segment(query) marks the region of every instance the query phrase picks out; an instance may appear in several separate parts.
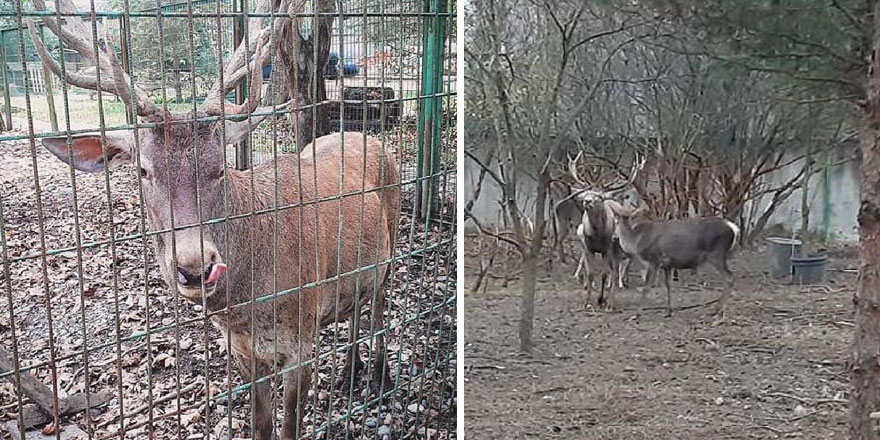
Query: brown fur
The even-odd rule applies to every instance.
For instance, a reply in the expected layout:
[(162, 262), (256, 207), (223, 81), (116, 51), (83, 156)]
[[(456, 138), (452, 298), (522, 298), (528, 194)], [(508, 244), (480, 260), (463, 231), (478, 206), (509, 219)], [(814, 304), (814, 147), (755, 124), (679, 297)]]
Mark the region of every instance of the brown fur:
[[(160, 266), (167, 282), (192, 302), (204, 303), (209, 312), (219, 312), (210, 319), (226, 336), (245, 379), (249, 381), (286, 367), (292, 369), (284, 374), (284, 412), (281, 439), (295, 439), (301, 431), (303, 404), (311, 384), (311, 366), (295, 366), (312, 357), (318, 328), (349, 318), (350, 343), (356, 339), (361, 307), (370, 302), (374, 327), (384, 327), (384, 287), (390, 273), (390, 265), (400, 208), (398, 186), (376, 189), (400, 183), (395, 161), (378, 140), (354, 132), (319, 137), (299, 155), (279, 155), (278, 159), (243, 172), (226, 168), (216, 126), (202, 125), (194, 136), (190, 124), (177, 124), (141, 131), (139, 163), (145, 169), (144, 196), (146, 212), (153, 230), (170, 228), (172, 208), (175, 227), (193, 226), (157, 235), (155, 243)], [(178, 287), (175, 276), (178, 268), (191, 267), (197, 274), (205, 264), (224, 262), (229, 268), (213, 289)], [(270, 439), (273, 426), (268, 381), (252, 387), (256, 440)], [(384, 336), (376, 335), (373, 385), (390, 386), (385, 357)], [(363, 364), (352, 344), (342, 376), (345, 385)], [(113, 139), (111, 165), (133, 153), (126, 138)], [(43, 144), (59, 157), (67, 161), (65, 138), (46, 139)], [(94, 147), (97, 136), (77, 137), (72, 147)], [(98, 171), (101, 164), (80, 162), (75, 154), (75, 167), (89, 171)], [(198, 222), (241, 215), (245, 216), (199, 227)], [(275, 300), (251, 302), (281, 291)], [(345, 274), (378, 263), (378, 267)], [(198, 137), (198, 154), (191, 140)], [(311, 287), (286, 292), (309, 283)], [(340, 192), (342, 161), (344, 182)]]

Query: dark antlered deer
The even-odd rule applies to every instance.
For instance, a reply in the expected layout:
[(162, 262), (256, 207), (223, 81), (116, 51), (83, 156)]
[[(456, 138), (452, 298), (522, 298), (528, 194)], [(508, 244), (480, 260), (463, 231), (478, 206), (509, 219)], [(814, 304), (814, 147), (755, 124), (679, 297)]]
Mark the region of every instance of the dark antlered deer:
[[(362, 306), (370, 301), (375, 328), (383, 328), (385, 284), (390, 272), (387, 264), (359, 272), (357, 268), (386, 260), (392, 255), (399, 212), (398, 172), (394, 161), (379, 141), (359, 133), (329, 134), (302, 148), (300, 156), (279, 154), (277, 159), (244, 172), (225, 167), (224, 143), (238, 142), (259, 123), (259, 116), (240, 122), (223, 121), (200, 122), (196, 118), (255, 112), (262, 87), (250, 87), (250, 95), (242, 106), (224, 102), (224, 96), (247, 75), (251, 84), (260, 84), (262, 67), (268, 61), (270, 29), (256, 19), (250, 24), (251, 34), (232, 55), (224, 71), (223, 83), (216, 83), (197, 113), (167, 114), (141, 92), (129, 93), (130, 80), (109, 47), (100, 44), (96, 54), (90, 31), (78, 16), (65, 16), (63, 24), (50, 16), (41, 20), (69, 47), (98, 66), (103, 91), (117, 95), (136, 109), (138, 116), (156, 126), (127, 131), (107, 131), (104, 143), (101, 135), (74, 135), (43, 139), (43, 145), (59, 158), (81, 171), (97, 172), (131, 162), (139, 169), (146, 214), (154, 235), (154, 245), (161, 272), (171, 288), (193, 302), (204, 304), (213, 322), (227, 338), (244, 378), (249, 381), (284, 368), (282, 440), (299, 437), (305, 400), (311, 385), (311, 366), (299, 364), (311, 357), (318, 328), (348, 318), (351, 344), (342, 374), (342, 386), (364, 366), (355, 344)], [(270, 408), (269, 380), (252, 387), (255, 439), (269, 440), (274, 430), (274, 408)], [(90, 89), (98, 89), (98, 78), (62, 70), (41, 44), (33, 25), (29, 23), (37, 51), (47, 67), (71, 84)], [(384, 336), (376, 336), (373, 393), (391, 385), (385, 358)], [(274, 43), (287, 22), (288, 5), (285, 0), (276, 10)], [(322, 280), (329, 281), (262, 302), (251, 300)], [(61, 0), (61, 12), (76, 12), (71, 0)], [(249, 69), (246, 61), (249, 53), (256, 54)], [(46, 10), (42, 0), (33, 1), (38, 9)], [(263, 2), (257, 10), (269, 11), (268, 2)], [(344, 160), (344, 184), (339, 185)]]
[(573, 198), (576, 189), (569, 182), (560, 180), (555, 180), (550, 183), (549, 194), (551, 205), (550, 214), (553, 231), (553, 237), (551, 253), (555, 253), (561, 263), (565, 263), (565, 254), (564, 243), (571, 232), (580, 224), (583, 213), (583, 208), (579, 202)]
[[(734, 277), (727, 265), (727, 260), (739, 234), (739, 228), (733, 223), (720, 217), (703, 217), (663, 221), (654, 221), (648, 218), (646, 206), (636, 210), (624, 207), (618, 203), (611, 201), (609, 205), (618, 218), (618, 234), (623, 251), (639, 260), (649, 268), (646, 284), (651, 285), (656, 278), (659, 268), (664, 270), (664, 283), (667, 295), (667, 317), (672, 315), (670, 280), (673, 269), (686, 269), (695, 268), (707, 262), (717, 269), (727, 280), (727, 287), (723, 292), (715, 314), (722, 315), (734, 284)], [(646, 288), (641, 292), (643, 305)]]
[[(579, 278), (583, 268), (583, 282), (586, 293), (585, 308), (588, 304), (590, 299), (593, 279), (600, 274), (600, 292), (598, 303), (600, 307), (612, 308), (610, 297), (614, 287), (613, 279), (609, 279), (609, 274), (616, 274), (618, 287), (623, 288), (628, 264), (621, 264), (626, 256), (621, 248), (616, 232), (616, 218), (610, 204), (615, 194), (631, 184), (639, 169), (644, 165), (644, 161), (635, 160), (630, 180), (620, 183), (605, 184), (601, 188), (598, 184), (585, 182), (577, 173), (577, 162), (581, 154), (569, 162), (569, 173), (582, 188), (572, 193), (572, 198), (579, 201), (582, 209), (581, 223), (577, 227), (577, 235), (583, 247), (574, 278)], [(606, 284), (611, 289), (607, 303), (605, 295)], [(585, 188), (600, 188), (599, 190)]]
[[(597, 274), (600, 275), (600, 293), (598, 299), (599, 306), (611, 308), (610, 294), (613, 290), (614, 284), (609, 274), (618, 274), (618, 283), (622, 288), (623, 274), (621, 265), (624, 255), (614, 234), (616, 220), (601, 194), (590, 193), (583, 196), (584, 214), (576, 232), (582, 247), (582, 251), (574, 277), (580, 279), (583, 269), (583, 285), (586, 292), (585, 308), (589, 305), (593, 281)], [(605, 292), (606, 284), (610, 289), (607, 302)]]

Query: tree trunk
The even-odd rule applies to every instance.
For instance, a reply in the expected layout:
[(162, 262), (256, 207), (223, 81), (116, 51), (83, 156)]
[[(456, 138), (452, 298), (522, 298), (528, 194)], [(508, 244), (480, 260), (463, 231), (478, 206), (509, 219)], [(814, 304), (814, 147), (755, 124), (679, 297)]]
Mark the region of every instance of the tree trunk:
[[(321, 103), (327, 100), (326, 83), (324, 79), (324, 69), (329, 59), (330, 45), (333, 17), (326, 17), (318, 18), (318, 28), (317, 32), (310, 34), (308, 38), (299, 37), (301, 42), (300, 61), (300, 77), (298, 82), (301, 95), (307, 97), (306, 102), (310, 104), (315, 103)], [(319, 105), (314, 110), (309, 109), (301, 113), (301, 121), (300, 126), (304, 135), (302, 139), (309, 139), (304, 143), (311, 142), (313, 126), (314, 123), (314, 136), (320, 137), (330, 132), (328, 109), (325, 105)], [(315, 50), (317, 44), (317, 64), (314, 64)], [(312, 100), (313, 92), (315, 98)], [(317, 41), (314, 39), (317, 34)]]
[[(294, 106), (299, 107), (326, 101), (326, 87), (323, 73), (329, 58), (331, 33), (333, 22), (333, 16), (323, 16), (317, 19), (317, 30), (311, 33), (306, 39), (300, 31), (300, 19), (296, 18), (289, 21), (282, 33), (281, 41), (291, 43), (279, 45), (280, 58), (285, 69), (289, 84), (288, 88), (294, 98)], [(294, 125), (298, 141), (303, 145), (310, 143), (314, 137), (318, 137), (330, 133), (328, 110), (323, 104), (314, 108), (310, 107), (293, 113)], [(326, 13), (335, 12), (335, 2), (324, 0), (318, 4), (319, 12)], [(317, 50), (317, 64), (315, 64), (315, 54)]]
[(180, 58), (175, 55), (172, 59), (172, 64), (174, 84), (175, 98), (177, 103), (181, 103), (183, 101), (182, 96), (181, 76), (180, 69)]
[[(534, 319), (534, 306), (536, 295), (536, 286), (538, 266), (538, 262), (543, 244), (543, 239), (546, 226), (545, 216), (547, 196), (550, 182), (549, 167), (539, 172), (534, 211), (534, 226), (528, 246), (520, 246), (523, 250), (523, 271), (520, 331), (520, 351), (531, 354), (534, 345), (532, 334)], [(541, 163), (553, 154), (558, 147), (557, 143), (542, 149), (547, 152), (547, 157), (539, 157)]]
[(801, 219), (800, 232), (801, 238), (805, 245), (809, 227), (810, 208), (809, 205), (809, 184), (812, 173), (813, 157), (811, 144), (810, 149), (805, 159), (804, 176), (801, 185)]
[(861, 157), (860, 176), (861, 204), (858, 218), (860, 229), (860, 267), (857, 291), (854, 296), (855, 328), (851, 366), (850, 438), (854, 440), (877, 440), (878, 436), (874, 421), (868, 416), (880, 408), (880, 134), (878, 130), (880, 126), (880, 30), (876, 24), (880, 18), (880, 1), (874, 0), (873, 5), (872, 54), (869, 59), (867, 86), (866, 115), (860, 140)]
[(531, 353), (534, 346), (532, 338), (534, 315), (534, 307), (536, 295), (537, 265), (537, 257), (529, 252), (523, 259), (522, 297), (521, 298), (521, 317), (519, 327), (520, 351), (527, 353)]

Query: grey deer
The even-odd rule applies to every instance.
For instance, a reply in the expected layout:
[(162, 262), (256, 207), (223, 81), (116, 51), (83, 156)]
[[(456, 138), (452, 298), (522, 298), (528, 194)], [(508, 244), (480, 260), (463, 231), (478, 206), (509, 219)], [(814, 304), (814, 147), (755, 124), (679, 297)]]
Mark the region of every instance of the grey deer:
[[(566, 180), (554, 179), (550, 184), (548, 192), (552, 207), (549, 211), (553, 235), (551, 245), (551, 253), (555, 255), (559, 262), (564, 264), (566, 260), (564, 245), (570, 234), (580, 224), (583, 213), (583, 207), (574, 197), (577, 190), (575, 184)], [(552, 258), (547, 261), (552, 266)]]
[[(253, 86), (244, 105), (225, 103), (223, 97), (246, 76), (251, 84), (260, 84), (261, 70), (270, 56), (270, 28), (252, 17), (249, 38), (236, 48), (224, 70), (223, 83), (216, 82), (198, 111), (182, 114), (164, 112), (139, 90), (130, 93), (130, 80), (108, 45), (96, 45), (82, 19), (67, 15), (63, 23), (48, 15), (41, 21), (67, 45), (99, 68), (101, 90), (116, 95), (135, 108), (141, 120), (155, 124), (149, 128), (106, 132), (103, 142), (99, 134), (74, 135), (43, 139), (45, 148), (80, 171), (97, 172), (131, 162), (139, 169), (147, 218), (154, 234), (154, 246), (162, 275), (171, 288), (190, 301), (204, 305), (213, 324), (225, 335), (244, 379), (250, 381), (283, 368), (283, 415), (280, 438), (289, 440), (300, 437), (305, 400), (311, 386), (311, 365), (298, 365), (312, 355), (319, 328), (349, 318), (349, 347), (340, 385), (344, 386), (365, 366), (355, 345), (362, 307), (370, 303), (374, 326), (382, 328), (389, 259), (393, 251), (399, 213), (399, 176), (394, 159), (377, 140), (360, 133), (339, 133), (318, 138), (298, 156), (279, 154), (277, 159), (243, 172), (225, 167), (224, 144), (238, 142), (263, 119), (254, 115), (239, 123), (218, 118), (206, 123), (195, 119), (234, 114), (247, 116), (257, 110), (262, 88)], [(270, 440), (275, 429), (269, 380), (251, 387), (255, 439)], [(98, 77), (63, 70), (41, 44), (32, 23), (28, 23), (39, 55), (47, 67), (70, 84), (89, 89), (98, 89)], [(375, 366), (371, 380), (374, 394), (390, 387), (383, 334), (375, 335)], [(279, 36), (290, 17), (275, 18), (274, 45), (286, 44)], [(76, 12), (71, 0), (60, 0), (61, 12)], [(283, 17), (291, 8), (285, 0), (273, 9)], [(271, 301), (256, 302), (251, 299), (286, 291)], [(257, 11), (268, 11), (274, 7), (261, 0)], [(38, 10), (46, 10), (42, 0), (33, 0)], [(358, 268), (382, 261), (370, 270)], [(255, 54), (249, 68), (248, 54)], [(226, 219), (206, 225), (203, 221)], [(289, 289), (310, 285), (292, 293)]]
[[(577, 163), (582, 153), (569, 161), (569, 173), (580, 188), (573, 192), (571, 197), (579, 202), (583, 213), (577, 228), (577, 235), (582, 247), (580, 257), (574, 277), (580, 279), (583, 272), (583, 285), (586, 292), (585, 308), (589, 305), (594, 277), (598, 275), (600, 280), (599, 306), (608, 309), (613, 307), (611, 299), (614, 291), (614, 280), (608, 275), (617, 275), (617, 288), (623, 288), (625, 277), (629, 263), (616, 235), (617, 219), (609, 204), (619, 192), (629, 186), (644, 162), (636, 158), (629, 180), (622, 182), (613, 182), (602, 184), (582, 180), (577, 170)], [(605, 294), (606, 284), (609, 290), (607, 298)]]
[(661, 221), (651, 220), (646, 206), (636, 209), (625, 207), (614, 201), (610, 201), (609, 206), (618, 217), (617, 232), (623, 251), (635, 258), (648, 268), (646, 279), (646, 287), (642, 291), (640, 304), (644, 304), (644, 298), (648, 286), (653, 284), (659, 270), (664, 269), (664, 284), (667, 295), (666, 316), (672, 316), (670, 280), (674, 269), (694, 269), (703, 264), (708, 263), (717, 269), (727, 280), (727, 285), (718, 303), (715, 313), (722, 316), (734, 285), (734, 276), (728, 267), (728, 259), (740, 233), (739, 227), (732, 222), (720, 217), (700, 217)]

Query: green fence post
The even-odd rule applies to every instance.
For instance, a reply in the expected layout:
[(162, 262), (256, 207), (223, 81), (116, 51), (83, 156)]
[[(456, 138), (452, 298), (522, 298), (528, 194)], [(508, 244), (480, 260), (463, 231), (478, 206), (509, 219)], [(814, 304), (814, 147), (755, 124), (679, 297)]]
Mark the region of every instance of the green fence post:
[(830, 225), (832, 213), (831, 208), (830, 182), (831, 152), (829, 151), (825, 153), (826, 161), (823, 172), (823, 225), (822, 227), (823, 241), (827, 243), (830, 238)]
[(7, 131), (12, 128), (11, 113), (11, 94), (9, 86), (9, 80), (7, 76), (7, 72), (8, 66), (6, 58), (5, 43), (5, 32), (0, 30), (0, 71), (2, 71), (2, 79), (3, 83), (6, 127)]
[[(424, 98), (419, 99), (419, 110), (417, 138), (417, 206), (417, 215), (424, 218), (426, 222), (430, 222), (432, 211), (438, 210), (439, 200), (438, 196), (439, 180), (436, 175), (439, 166), (440, 132), (439, 124), (442, 99), (435, 94), (442, 93), (443, 60), (445, 46), (446, 16), (438, 14), (447, 12), (446, 0), (425, 0), (424, 11), (430, 15), (424, 17), (423, 55), (421, 93)], [(424, 178), (430, 176), (429, 180)]]
[[(119, 31), (120, 49), (121, 55), (120, 60), (124, 71), (131, 77), (132, 74), (129, 45), (127, 36), (128, 32), (126, 20), (124, 16), (119, 17)], [(135, 124), (135, 118), (136, 109), (132, 109), (128, 102), (124, 102), (126, 123), (129, 125)]]
[[(247, 136), (236, 146), (235, 161), (236, 168), (240, 170), (247, 170), (250, 166), (249, 162), (250, 156), (249, 152), (250, 148), (249, 139)], [(233, 47), (238, 47), (241, 42), (244, 38), (244, 15), (236, 16), (233, 20)], [(247, 96), (247, 76), (235, 90), (235, 100), (237, 104), (242, 104)], [(233, 3), (233, 11), (236, 12), (244, 13), (245, 9), (245, 4), (244, 0), (235, 0)], [(224, 95), (221, 99), (225, 99)]]
[[(44, 83), (44, 92), (46, 97), (52, 131), (57, 133), (58, 129), (57, 113), (55, 106), (53, 90), (53, 79), (54, 77), (47, 66), (43, 64), (42, 68)], [(40, 38), (45, 47), (44, 26), (39, 25)], [(63, 53), (61, 62), (64, 63)]]

